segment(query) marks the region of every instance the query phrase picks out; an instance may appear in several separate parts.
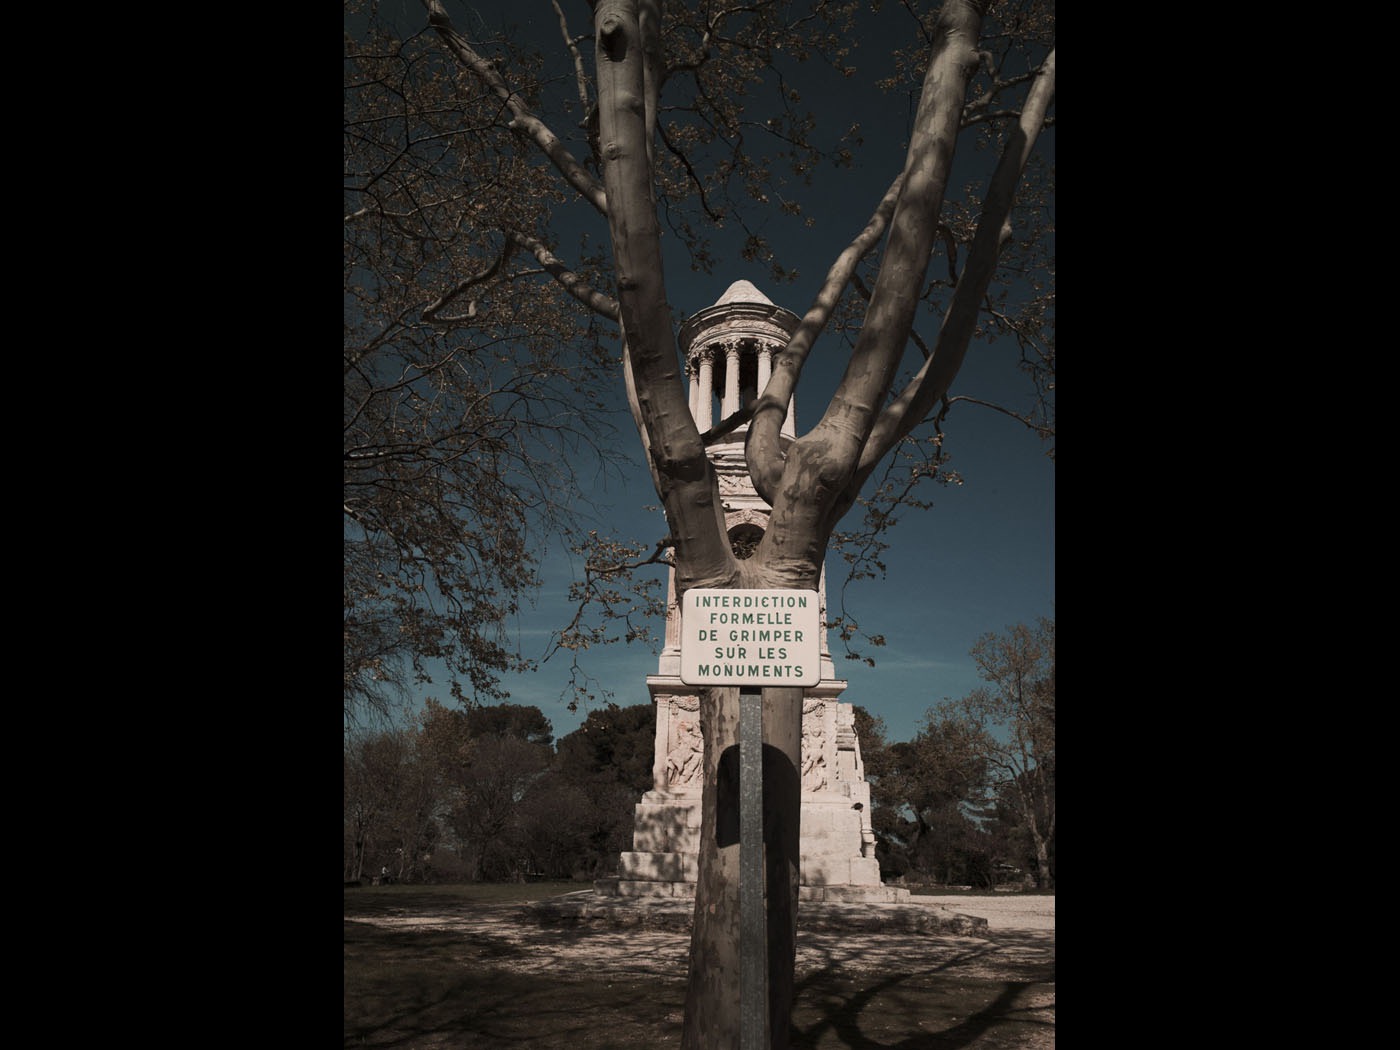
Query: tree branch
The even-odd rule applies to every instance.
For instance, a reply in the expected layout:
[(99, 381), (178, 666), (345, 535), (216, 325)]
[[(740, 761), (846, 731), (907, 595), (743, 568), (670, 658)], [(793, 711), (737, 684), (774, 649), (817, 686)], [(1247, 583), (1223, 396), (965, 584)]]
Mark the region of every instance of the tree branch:
[(588, 97), (586, 71), (581, 53), (577, 46), (577, 41), (569, 32), (565, 15), (557, 0), (550, 0), (558, 18), (560, 29), (565, 45), (573, 56), (577, 89), (582, 109), (585, 114), (589, 111), (591, 104)]
[(1009, 218), (1019, 180), (1043, 123), (1045, 113), (1054, 94), (1056, 57), (1052, 48), (1027, 98), (1020, 122), (1008, 140), (992, 178), (967, 263), (959, 279), (932, 354), (903, 393), (886, 408), (869, 438), (849, 490), (856, 493), (877, 462), (945, 395), (964, 358), (974, 329), (979, 305), (993, 275), (1000, 252), (1010, 235)]
[(451, 53), (470, 71), (491, 88), (510, 110), (514, 118), (511, 125), (521, 130), (533, 140), (572, 186), (601, 214), (607, 215), (607, 201), (604, 189), (582, 166), (552, 131), (528, 109), (523, 99), (506, 84), (491, 62), (480, 56), (453, 26), (441, 0), (422, 0), (429, 13), (429, 22), (446, 44)]
[(686, 155), (672, 144), (663, 126), (659, 131), (663, 143), (666, 147), (684, 166), (688, 176), (695, 186), (702, 208), (710, 219), (716, 222), (721, 221), (721, 216), (714, 211), (708, 200), (705, 186)]
[(719, 585), (737, 575), (737, 563), (727, 541), (717, 478), (689, 409), (666, 295), (647, 129), (659, 84), (645, 45), (645, 32), (660, 32), (655, 0), (599, 0), (594, 10), (601, 155), (615, 265), (629, 387), (657, 485), (675, 540), (678, 594), (697, 584)]
[(501, 251), (493, 263), (482, 270), (463, 279), (446, 292), (424, 308), (421, 314), (422, 321), (439, 324), (447, 324), (474, 319), (477, 315), (477, 304), (475, 300), (470, 303), (466, 312), (439, 318), (439, 312), (469, 288), (493, 277), (507, 260), (514, 249), (513, 237), (507, 234)]
[(842, 488), (854, 472), (888, 391), (911, 328), (938, 224), (953, 159), (967, 85), (978, 65), (977, 44), (983, 14), (978, 7), (949, 0), (940, 11), (905, 168), (906, 181), (891, 222), (890, 234), (863, 327), (840, 384), (824, 417), (813, 430), (832, 440), (831, 455), (848, 466)]
[(748, 432), (745, 449), (747, 467), (758, 494), (772, 505), (777, 484), (783, 469), (780, 432), (803, 366), (817, 337), (827, 324), (859, 261), (874, 248), (885, 231), (905, 179), (902, 172), (892, 183), (866, 226), (840, 255), (830, 269), (826, 279), (787, 345), (775, 358), (769, 381), (753, 407), (754, 420)]
[(545, 269), (567, 293), (594, 312), (614, 321), (621, 319), (618, 301), (591, 287), (577, 274), (565, 266), (563, 262), (553, 255), (541, 241), (530, 235), (516, 231), (509, 234), (512, 239), (533, 253)]

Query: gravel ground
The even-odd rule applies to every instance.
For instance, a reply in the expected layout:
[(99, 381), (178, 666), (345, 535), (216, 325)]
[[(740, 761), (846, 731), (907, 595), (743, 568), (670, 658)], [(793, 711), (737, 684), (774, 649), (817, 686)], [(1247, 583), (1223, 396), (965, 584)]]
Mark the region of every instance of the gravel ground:
[[(1000, 896), (914, 897), (919, 906), (937, 914), (923, 925), (868, 920), (859, 930), (822, 918), (820, 905), (804, 901), (800, 906), (794, 978), (805, 991), (796, 1012), (805, 1026), (804, 1046), (833, 1050), (839, 1047), (975, 1047), (990, 1050), (1055, 1050), (1055, 958), (1054, 897)], [(465, 971), (518, 974), (530, 988), (563, 975), (581, 975), (629, 989), (664, 980), (677, 1007), (657, 1023), (678, 1037), (683, 1018), (679, 988), (689, 967), (689, 928), (671, 921), (628, 925), (543, 921), (539, 912), (512, 902), (432, 905), (419, 900), (381, 910), (357, 909), (347, 915), (347, 926), (364, 923), (397, 933), (424, 932), (426, 945), (454, 944)], [(475, 1017), (478, 1004), (449, 998), (439, 1005), (452, 1015), (443, 1021), (409, 1010), (414, 1025), (441, 1030), (413, 1030), (409, 1039), (391, 1023), (377, 1047), (418, 1046), (431, 1050), (457, 1046), (504, 1046), (494, 1035), (486, 1042), (463, 1042), (462, 1016)], [(589, 1046), (663, 1045), (650, 1036), (645, 1042), (596, 1041)], [(412, 955), (412, 937), (385, 941)], [(555, 1039), (549, 1047), (581, 1048)], [(506, 1008), (487, 1002), (486, 1013)]]
[[(813, 904), (800, 904), (796, 969), (799, 974), (836, 970), (850, 973), (913, 972), (938, 967), (957, 967), (979, 977), (1018, 979), (1053, 971), (1055, 955), (1054, 896), (914, 897), (919, 904), (948, 914), (985, 918), (987, 926), (974, 934), (926, 933), (901, 930), (856, 932), (822, 928), (815, 920), (803, 928), (802, 908), (816, 909)], [(492, 905), (454, 913), (364, 916), (358, 919), (379, 925), (427, 931), (452, 931), (501, 945), (504, 963), (517, 972), (550, 972), (565, 967), (586, 967), (591, 973), (633, 977), (684, 972), (688, 965), (689, 931), (682, 928), (611, 927), (569, 928), (530, 920), (518, 905)]]
[(1019, 929), (1024, 930), (1055, 930), (1055, 896), (1032, 896), (1003, 894), (983, 897), (953, 896), (916, 896), (915, 901), (945, 908), (953, 912), (986, 918), (991, 931)]

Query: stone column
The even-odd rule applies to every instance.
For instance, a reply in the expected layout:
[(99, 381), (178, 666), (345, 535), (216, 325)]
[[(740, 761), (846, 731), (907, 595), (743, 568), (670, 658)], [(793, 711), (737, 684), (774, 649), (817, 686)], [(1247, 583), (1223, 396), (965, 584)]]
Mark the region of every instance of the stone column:
[(698, 367), (698, 357), (690, 357), (686, 363), (686, 373), (689, 384), (689, 407), (693, 419), (698, 419), (699, 386)]
[(758, 352), (757, 344), (752, 344), (744, 356), (751, 357), (755, 359), (755, 370), (748, 374), (753, 377), (741, 382), (739, 402), (741, 407), (751, 405), (757, 398), (760, 389), (756, 387), (756, 360)]
[(654, 737), (653, 774), (653, 791), (664, 793), (667, 789), (667, 768), (666, 764), (669, 734), (665, 731), (670, 722), (670, 697), (662, 696), (655, 699), (656, 732)]
[(698, 410), (695, 414), (698, 429), (703, 433), (713, 426), (713, 366), (714, 346), (706, 346), (699, 351), (699, 385)]
[[(757, 364), (757, 385), (756, 394), (761, 396), (771, 377), (773, 360), (776, 354), (783, 347), (775, 342), (764, 341), (759, 344)], [(787, 413), (781, 429), (783, 435), (795, 437), (795, 394), (789, 400)]]
[[(680, 608), (675, 586), (675, 571), (673, 567), (667, 571), (666, 620), (664, 651), (679, 653), (681, 642)], [(821, 577), (822, 583), (821, 595), (824, 603), (824, 563)], [(827, 645), (826, 632), (822, 631), (822, 646)], [(673, 554), (675, 548), (668, 548), (668, 553)]]
[(721, 419), (726, 418), (739, 410), (739, 397), (740, 345), (738, 339), (724, 344), (726, 363), (725, 390), (721, 408)]

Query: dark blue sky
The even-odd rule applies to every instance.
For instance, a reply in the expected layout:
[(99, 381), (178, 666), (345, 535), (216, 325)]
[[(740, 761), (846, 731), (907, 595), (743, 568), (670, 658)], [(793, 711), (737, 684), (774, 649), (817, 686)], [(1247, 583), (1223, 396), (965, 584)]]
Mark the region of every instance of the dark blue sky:
[[(963, 485), (925, 488), (934, 505), (929, 511), (907, 513), (891, 533), (885, 580), (858, 581), (847, 597), (866, 631), (885, 635), (886, 647), (866, 651), (878, 661), (875, 668), (843, 658), (840, 641), (831, 640), (837, 675), (851, 682), (841, 699), (861, 705), (885, 721), (890, 740), (909, 740), (929, 707), (945, 698), (959, 698), (980, 684), (968, 651), (980, 635), (1055, 614), (1055, 476), (1044, 444), (1022, 425), (991, 409), (965, 404), (955, 407), (945, 425), (945, 449)], [(666, 279), (678, 326), (686, 316), (715, 302), (735, 280), (746, 279), (776, 303), (802, 315), (832, 262), (864, 224), (902, 164), (909, 109), (903, 96), (878, 96), (869, 85), (889, 72), (888, 41), (905, 39), (913, 24), (900, 6), (887, 3), (874, 30), (848, 60), (858, 71), (849, 79), (802, 83), (804, 107), (815, 111), (831, 139), (859, 120), (865, 140), (853, 169), (821, 168), (804, 204), (817, 225), (774, 220), (767, 229), (782, 265), (799, 273), (792, 283), (775, 284), (765, 265), (741, 260), (736, 230), (716, 238), (718, 265), (712, 275), (696, 274), (674, 252), (666, 258)], [(975, 343), (951, 392), (1027, 408), (1034, 391), (1016, 369), (1017, 347)], [(664, 534), (664, 519), (640, 508), (656, 502), (633, 432), (624, 431), (636, 467), (625, 484), (601, 494), (619, 533), (650, 539)], [(644, 677), (657, 669), (656, 652), (622, 644), (588, 652), (588, 671), (605, 683), (622, 706), (648, 701)], [(568, 620), (567, 593), (573, 570), (558, 553), (546, 561), (544, 590), (517, 628), (526, 655), (541, 656), (550, 633)], [(567, 653), (557, 655), (538, 672), (508, 680), (512, 702), (540, 706), (558, 737), (575, 729), (587, 712), (569, 713), (561, 696), (568, 676)], [(796, 395), (798, 433), (815, 424), (844, 368), (845, 348), (834, 338), (819, 339)], [(530, 5), (486, 0), (472, 5), (482, 24), (497, 28), (516, 20), (522, 31), (551, 49), (559, 39), (558, 18), (545, 0)], [(828, 558), (828, 593), (834, 606), (844, 574), (843, 562)], [(563, 4), (575, 34), (586, 29), (587, 4)], [(466, 5), (449, 3), (449, 11), (464, 33), (472, 28)], [(916, 327), (930, 344), (937, 328), (923, 316)], [(420, 3), (404, 3), (406, 17), (425, 23)], [(581, 219), (601, 234), (601, 220), (591, 213)], [(445, 700), (446, 689), (428, 686), (422, 692)], [(981, 160), (968, 152), (964, 167)], [(1053, 151), (1053, 134), (1041, 146)]]

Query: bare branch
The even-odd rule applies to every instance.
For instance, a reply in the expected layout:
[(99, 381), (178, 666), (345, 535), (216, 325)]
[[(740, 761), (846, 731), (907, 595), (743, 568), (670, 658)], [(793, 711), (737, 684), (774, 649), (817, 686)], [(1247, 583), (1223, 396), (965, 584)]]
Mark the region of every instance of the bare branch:
[(570, 295), (593, 311), (613, 321), (620, 320), (619, 304), (616, 300), (591, 287), (577, 274), (569, 269), (536, 238), (524, 233), (516, 231), (510, 234), (511, 238), (534, 254), (544, 268)]
[(754, 421), (748, 432), (745, 451), (748, 469), (758, 494), (771, 504), (782, 469), (780, 430), (804, 363), (817, 337), (827, 324), (859, 261), (874, 248), (885, 231), (903, 185), (904, 177), (902, 172), (892, 183), (866, 226), (839, 256), (788, 344), (775, 358), (770, 379), (753, 408)]
[(551, 130), (529, 110), (522, 98), (509, 87), (490, 61), (480, 56), (453, 26), (441, 0), (422, 0), (429, 13), (429, 21), (452, 53), (463, 65), (491, 88), (510, 110), (513, 116), (512, 126), (520, 129), (533, 140), (572, 186), (601, 214), (607, 215), (607, 201), (604, 189), (583, 167)]
[(442, 317), (437, 316), (440, 311), (469, 288), (493, 277), (507, 260), (514, 247), (511, 236), (507, 236), (501, 251), (493, 263), (484, 269), (461, 280), (448, 291), (424, 308), (420, 318), (427, 323), (447, 324), (474, 319), (477, 315), (477, 302), (473, 300), (464, 313)]
[(701, 179), (694, 169), (688, 157), (673, 145), (663, 126), (658, 128), (663, 145), (684, 165), (688, 175), (695, 187), (702, 207), (709, 218), (717, 222), (721, 221), (721, 216), (714, 211), (708, 200), (705, 187)]
[(343, 375), (347, 375), (380, 347), (386, 343), (391, 336), (403, 328), (407, 323), (406, 318), (410, 310), (406, 309), (384, 325), (380, 333), (363, 346), (352, 352), (347, 351)]
[(702, 440), (707, 447), (718, 442), (727, 435), (750, 420), (753, 414), (753, 403), (740, 409), (714, 425), (702, 435)]
[(966, 266), (958, 282), (932, 354), (904, 392), (884, 410), (866, 445), (849, 491), (855, 493), (876, 464), (899, 439), (909, 432), (934, 403), (942, 398), (961, 365), (971, 339), (980, 302), (986, 291), (1002, 247), (1009, 237), (1009, 218), (1019, 180), (1044, 120), (1044, 114), (1054, 94), (1056, 57), (1052, 48), (1027, 98), (1019, 125), (1008, 140), (992, 178)]
[(1019, 422), (1038, 436), (1044, 439), (1054, 438), (1055, 432), (1053, 428), (1045, 424), (1039, 423), (999, 404), (966, 395), (960, 395), (947, 398), (941, 403), (945, 406), (950, 406), (956, 403), (964, 402), (991, 409)]
[[(609, 610), (619, 596), (603, 591), (603, 584), (615, 577), (629, 574), (638, 569), (650, 565), (674, 566), (668, 552), (674, 542), (669, 535), (657, 541), (650, 555), (633, 559), (600, 563), (595, 555), (589, 557), (584, 566), (584, 579), (571, 586), (571, 595), (576, 603), (573, 617), (567, 625), (555, 634), (541, 662), (546, 662), (561, 649), (576, 650), (589, 647), (590, 641), (601, 641), (598, 629), (583, 629), (584, 618), (590, 605), (598, 604)], [(602, 543), (596, 533), (592, 533), (593, 540), (605, 548), (615, 549), (614, 545)], [(637, 633), (629, 629), (629, 635)]]
[(561, 32), (565, 45), (573, 56), (578, 94), (583, 111), (587, 113), (591, 104), (588, 97), (587, 86), (588, 82), (584, 62), (580, 51), (577, 46), (577, 38), (572, 37), (569, 32), (566, 17), (557, 0), (550, 0), (558, 18)]

